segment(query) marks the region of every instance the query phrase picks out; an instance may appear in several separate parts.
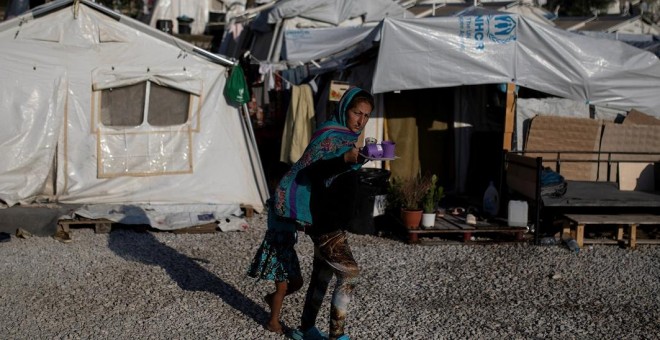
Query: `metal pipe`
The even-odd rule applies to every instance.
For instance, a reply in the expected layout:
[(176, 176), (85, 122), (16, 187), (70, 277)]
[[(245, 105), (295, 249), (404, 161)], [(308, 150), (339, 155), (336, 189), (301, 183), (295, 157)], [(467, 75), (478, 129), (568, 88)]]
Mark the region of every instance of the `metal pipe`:
[[(251, 146), (254, 150), (254, 154), (250, 153), (249, 157), (253, 167), (254, 171), (253, 175), (257, 184), (258, 191), (263, 203), (265, 204), (269, 197), (269, 189), (267, 185), (267, 182), (257, 144), (249, 114), (249, 110), (246, 103), (243, 103), (240, 110), (242, 118), (241, 120), (246, 128), (247, 134), (245, 135), (248, 152), (250, 152)], [(261, 186), (262, 183), (266, 184), (265, 188)]]

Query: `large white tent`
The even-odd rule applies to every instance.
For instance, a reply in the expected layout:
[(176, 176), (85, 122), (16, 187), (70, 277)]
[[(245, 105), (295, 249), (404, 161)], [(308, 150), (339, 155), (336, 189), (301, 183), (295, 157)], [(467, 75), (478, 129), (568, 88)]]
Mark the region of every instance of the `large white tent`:
[(223, 91), (231, 61), (211, 54), (141, 23), (106, 9), (91, 1), (56, 1), (24, 15), (0, 24), (0, 109), (3, 123), (0, 127), (0, 200), (7, 206), (38, 201), (91, 205), (144, 206), (143, 213), (165, 211), (155, 227), (169, 228), (206, 223), (213, 219), (240, 213), (240, 204), (250, 205), (260, 212), (268, 194), (252, 136), (239, 110), (226, 101)]
[(635, 108), (660, 118), (660, 97), (657, 92), (660, 87), (660, 62), (655, 55), (620, 42), (584, 36), (532, 21), (516, 14), (500, 13), (476, 13), (452, 17), (441, 17), (417, 19), (385, 18), (383, 22), (381, 42), (372, 91), (378, 93), (401, 90), (484, 84), (512, 83), (554, 95), (600, 106), (628, 109)]

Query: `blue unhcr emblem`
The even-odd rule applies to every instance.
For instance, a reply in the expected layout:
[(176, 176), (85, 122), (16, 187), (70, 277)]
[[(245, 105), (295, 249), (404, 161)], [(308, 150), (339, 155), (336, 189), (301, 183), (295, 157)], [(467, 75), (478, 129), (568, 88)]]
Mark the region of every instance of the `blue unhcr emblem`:
[(504, 44), (516, 40), (516, 28), (517, 24), (513, 17), (509, 15), (500, 15), (496, 16), (487, 16), (488, 36), (490, 40), (497, 43)]

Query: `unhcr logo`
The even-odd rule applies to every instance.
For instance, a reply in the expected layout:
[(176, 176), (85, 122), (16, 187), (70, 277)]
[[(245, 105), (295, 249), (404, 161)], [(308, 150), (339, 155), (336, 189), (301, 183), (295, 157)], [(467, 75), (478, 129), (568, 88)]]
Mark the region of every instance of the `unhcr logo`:
[(487, 35), (490, 40), (496, 43), (503, 44), (516, 40), (516, 28), (517, 24), (513, 17), (509, 15), (498, 15), (498, 16), (487, 17), (488, 25), (488, 31)]
[(460, 46), (461, 50), (465, 50), (468, 45), (477, 51), (482, 52), (486, 49), (486, 42), (493, 42), (497, 44), (505, 44), (516, 40), (516, 31), (517, 23), (513, 16), (509, 15), (501, 15), (489, 16), (477, 15), (475, 16), (459, 16), (459, 36), (461, 41)]

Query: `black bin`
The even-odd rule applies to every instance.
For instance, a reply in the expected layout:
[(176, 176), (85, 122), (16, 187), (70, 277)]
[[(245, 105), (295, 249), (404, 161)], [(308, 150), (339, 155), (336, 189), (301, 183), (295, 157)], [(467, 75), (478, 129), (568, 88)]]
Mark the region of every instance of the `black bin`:
[(359, 185), (355, 213), (349, 224), (347, 231), (356, 234), (366, 234), (373, 235), (377, 233), (374, 217), (374, 208), (377, 196), (386, 195), (389, 184), (390, 171), (384, 169), (368, 168), (362, 168), (358, 170), (359, 178)]
[(191, 26), (194, 19), (190, 17), (184, 15), (182, 16), (177, 17), (178, 27), (178, 34), (187, 34), (187, 35), (191, 34)]

